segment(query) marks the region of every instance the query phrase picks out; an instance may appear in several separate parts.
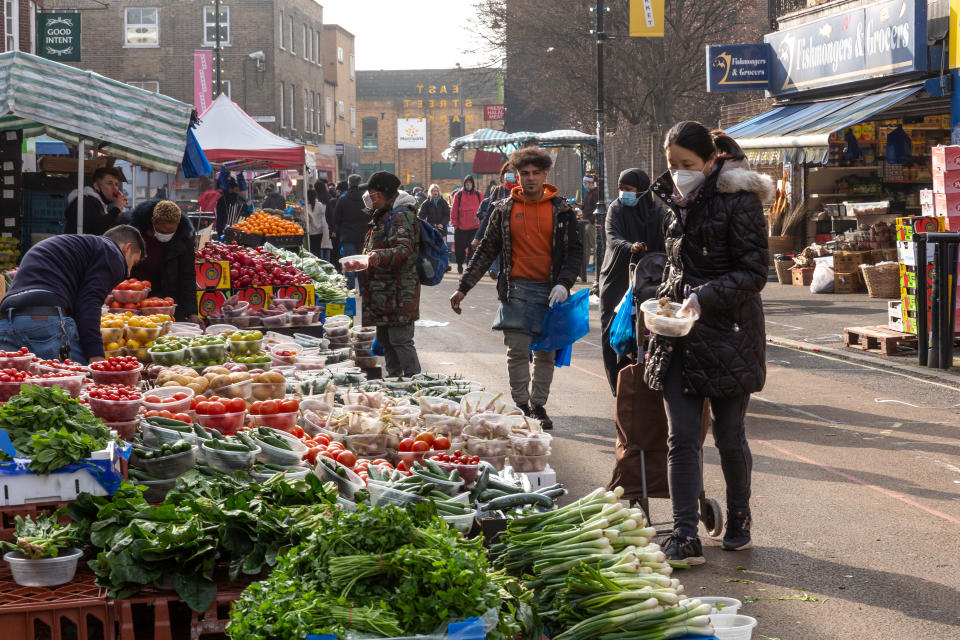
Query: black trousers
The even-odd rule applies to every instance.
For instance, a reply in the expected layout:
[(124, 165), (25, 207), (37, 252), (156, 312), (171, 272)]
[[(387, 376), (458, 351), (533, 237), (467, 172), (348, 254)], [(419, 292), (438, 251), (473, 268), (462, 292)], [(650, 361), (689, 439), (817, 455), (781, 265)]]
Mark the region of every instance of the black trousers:
[(471, 243), (476, 233), (476, 229), (468, 230), (455, 229), (454, 240), (456, 261), (458, 266), (462, 266), (464, 262), (468, 262), (473, 252), (471, 247)]

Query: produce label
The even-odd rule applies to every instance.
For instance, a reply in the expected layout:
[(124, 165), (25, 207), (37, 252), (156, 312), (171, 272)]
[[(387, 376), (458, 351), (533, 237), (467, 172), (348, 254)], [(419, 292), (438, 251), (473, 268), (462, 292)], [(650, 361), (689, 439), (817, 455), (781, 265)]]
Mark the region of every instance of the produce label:
[(211, 288), (216, 289), (229, 289), (231, 285), (230, 282), (230, 267), (229, 262), (225, 261), (213, 262), (209, 261), (195, 263), (196, 281), (196, 285), (198, 289), (202, 290)]
[(272, 297), (281, 299), (288, 298), (293, 298), (298, 300), (298, 306), (312, 306), (316, 304), (315, 299), (315, 289), (313, 284), (306, 285), (292, 285), (277, 287), (273, 288)]
[(322, 323), (327, 317), (339, 315), (345, 315), (346, 308), (344, 304), (332, 303), (321, 305), (321, 310), (319, 318)]
[(232, 290), (232, 294), (238, 296), (240, 301), (245, 301), (249, 303), (251, 308), (256, 308), (265, 309), (271, 297), (273, 288), (269, 286), (261, 287), (248, 287)]
[(197, 301), (198, 311), (201, 316), (208, 317), (211, 315), (218, 315), (222, 306), (226, 302), (227, 298), (226, 291), (220, 290), (212, 291), (197, 291)]

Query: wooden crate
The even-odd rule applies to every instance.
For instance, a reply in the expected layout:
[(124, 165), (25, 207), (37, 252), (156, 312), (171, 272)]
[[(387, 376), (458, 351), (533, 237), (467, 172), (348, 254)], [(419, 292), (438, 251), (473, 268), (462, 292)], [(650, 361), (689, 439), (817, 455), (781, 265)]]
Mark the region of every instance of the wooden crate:
[(791, 269), (793, 286), (809, 286), (812, 281), (813, 273), (815, 269), (811, 267), (799, 268), (801, 267), (796, 267)]
[(862, 274), (859, 270), (852, 272), (834, 272), (834, 293), (857, 293), (865, 290), (865, 286), (862, 278)]
[(844, 342), (846, 347), (853, 348), (880, 354), (886, 356), (891, 356), (916, 352), (917, 336), (893, 330), (887, 327), (879, 326), (870, 326), (868, 327), (856, 327), (844, 329)]
[(833, 268), (836, 273), (850, 273), (859, 271), (860, 264), (873, 264), (873, 258), (872, 251), (838, 251), (833, 254), (834, 262)]

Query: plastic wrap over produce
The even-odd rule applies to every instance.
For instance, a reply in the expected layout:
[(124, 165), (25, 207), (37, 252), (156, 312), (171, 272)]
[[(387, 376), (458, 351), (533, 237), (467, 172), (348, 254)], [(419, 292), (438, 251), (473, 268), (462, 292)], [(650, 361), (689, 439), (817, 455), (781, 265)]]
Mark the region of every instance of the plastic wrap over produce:
[(482, 618), (472, 617), (465, 621), (448, 623), (446, 630), (441, 630), (434, 634), (397, 637), (393, 638), (384, 638), (367, 634), (349, 632), (340, 639), (330, 634), (320, 635), (308, 635), (306, 640), (485, 640), (487, 631), (492, 629), (496, 626), (498, 618), (498, 610), (492, 609), (484, 614)]

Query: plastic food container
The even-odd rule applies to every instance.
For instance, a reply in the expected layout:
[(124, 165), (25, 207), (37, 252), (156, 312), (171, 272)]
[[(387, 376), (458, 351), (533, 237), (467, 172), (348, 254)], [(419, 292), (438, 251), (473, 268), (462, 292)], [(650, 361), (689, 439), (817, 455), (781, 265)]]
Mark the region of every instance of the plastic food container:
[(21, 586), (36, 587), (43, 587), (54, 586), (67, 583), (73, 580), (82, 553), (82, 549), (70, 548), (62, 550), (57, 558), (31, 559), (19, 551), (11, 551), (6, 553), (3, 558), (9, 564), (14, 581)]
[(444, 462), (433, 459), (434, 464), (448, 472), (456, 469), (463, 480), (468, 484), (474, 482), (477, 478), (480, 472), (481, 464), (465, 464)]
[(148, 446), (156, 448), (160, 448), (163, 444), (172, 444), (180, 440), (186, 440), (192, 444), (197, 444), (198, 440), (196, 434), (192, 432), (188, 433), (165, 428), (154, 425), (144, 420), (140, 420), (140, 426), (143, 436), (144, 443)]
[(252, 415), (251, 418), (255, 425), (286, 431), (292, 429), (296, 424), (297, 418), (300, 412), (296, 411), (294, 412), (282, 413), (267, 415)]
[(278, 306), (283, 306), (289, 310), (292, 310), (299, 306), (297, 298), (272, 298), (272, 303)]
[(211, 344), (207, 345), (189, 346), (191, 357), (194, 362), (221, 361), (225, 360), (227, 351), (227, 344)]
[(252, 355), (260, 352), (262, 347), (263, 339), (258, 340), (228, 340), (229, 348), (231, 353), (237, 355)]
[(529, 437), (515, 436), (511, 435), (509, 439), (512, 452), (520, 456), (543, 456), (549, 453), (552, 436), (545, 433), (534, 433)]
[(297, 326), (305, 326), (314, 324), (319, 313), (319, 311), (312, 311), (304, 313), (292, 313), (292, 325)]
[(417, 470), (413, 470), (413, 474), (417, 475), (436, 486), (438, 490), (452, 497), (458, 494), (461, 488), (464, 486), (465, 480), (461, 479), (456, 481), (445, 481), (437, 479), (421, 474)]
[(32, 353), (22, 356), (0, 357), (0, 369), (8, 369), (10, 368), (22, 371), (29, 371), (35, 356)]
[(352, 350), (352, 354), (355, 359), (357, 358), (370, 357), (372, 354), (372, 343), (368, 344), (354, 344)]
[(229, 316), (228, 321), (238, 329), (246, 329), (255, 324), (259, 324), (259, 316), (248, 315), (244, 314), (245, 315)]
[[(671, 337), (682, 337), (688, 335), (695, 323), (699, 319), (699, 315), (695, 314), (691, 317), (676, 318), (657, 315), (658, 299), (652, 298), (641, 303), (640, 308), (644, 315), (644, 324), (647, 329), (656, 334)], [(672, 301), (671, 305), (675, 314), (680, 309), (681, 304)]]
[(401, 506), (409, 504), (423, 502), (425, 498), (418, 495), (397, 490), (390, 487), (371, 480), (368, 485), (371, 506), (381, 506), (391, 504)]
[(466, 394), (460, 401), (461, 415), (465, 417), (471, 417), (477, 414), (489, 412), (502, 414), (513, 412), (514, 407), (503, 394), (495, 394), (490, 392), (480, 391), (475, 391)]
[(90, 369), (94, 384), (118, 384), (136, 387), (141, 379), (141, 373), (144, 365), (140, 364), (137, 368), (129, 371), (120, 371), (116, 372), (108, 371), (99, 371), (95, 369)]
[(253, 478), (261, 482), (265, 482), (271, 479), (276, 474), (281, 474), (286, 478), (292, 480), (304, 479), (310, 472), (310, 468), (303, 467), (298, 470), (292, 468), (288, 471), (281, 472), (279, 471), (268, 474), (252, 472), (250, 474)]
[(426, 429), (437, 435), (445, 435), (450, 438), (460, 436), (463, 430), (468, 423), (465, 419), (457, 417), (435, 414), (425, 414), (423, 419)]
[(377, 332), (376, 327), (354, 327), (350, 333), (354, 341), (362, 343), (372, 342), (376, 338)]
[(280, 431), (276, 431), (277, 437), (285, 439), (294, 449), (290, 451), (273, 446), (262, 441), (253, 433), (250, 434), (251, 437), (261, 449), (261, 451), (256, 458), (263, 463), (282, 465), (287, 466), (298, 465), (302, 462), (303, 455), (309, 450), (300, 440)]
[(154, 307), (142, 307), (140, 310), (140, 315), (148, 316), (151, 315), (166, 315), (171, 317), (175, 316), (177, 306), (175, 303), (174, 305)]
[(250, 306), (249, 302), (245, 301), (241, 301), (237, 303), (237, 304), (235, 309), (228, 310), (224, 309), (222, 311), (225, 317), (229, 318), (233, 318), (244, 315), (248, 312)]
[(285, 396), (286, 388), (286, 382), (262, 383), (255, 383), (251, 383), (250, 398), (256, 401), (260, 401), (274, 399), (280, 399)]
[(149, 328), (147, 327), (139, 327), (127, 326), (125, 329), (125, 334), (128, 339), (134, 339), (142, 343), (155, 341), (162, 334), (162, 327)]
[(346, 448), (359, 456), (378, 456), (386, 454), (389, 435), (385, 433), (365, 433), (361, 434), (349, 435), (343, 437), (343, 441)]
[(124, 290), (114, 289), (111, 293), (115, 301), (122, 304), (139, 303), (143, 301), (149, 294), (149, 290), (147, 289), (137, 291), (129, 290)]
[(300, 356), (295, 364), (295, 370), (300, 371), (318, 370), (324, 368), (326, 363), (326, 358), (322, 356)]
[(199, 448), (195, 445), (188, 451), (160, 458), (140, 460), (138, 466), (142, 468), (149, 474), (160, 479), (166, 479), (175, 478), (195, 467), (196, 458)]
[(712, 608), (711, 615), (721, 614), (728, 614), (730, 615), (737, 614), (742, 604), (738, 599), (726, 597), (697, 597), (696, 599), (705, 604), (710, 604)]
[(465, 450), (472, 455), (483, 457), (504, 457), (510, 450), (510, 440), (490, 440), (479, 438), (471, 438), (465, 441)]
[(138, 486), (144, 486), (148, 488), (143, 495), (146, 501), (152, 503), (158, 503), (164, 500), (168, 492), (172, 489), (176, 482), (176, 478), (165, 479), (149, 481), (137, 480), (132, 483)]
[(445, 522), (451, 525), (462, 534), (466, 535), (473, 526), (474, 521), (476, 514), (475, 510), (467, 514), (461, 515), (445, 515), (441, 517)]
[(261, 320), (265, 328), (278, 328), (291, 326), (292, 322), (292, 315), (289, 311), (284, 313), (272, 316), (264, 316)]
[(510, 464), (514, 471), (523, 473), (540, 472), (544, 471), (549, 462), (550, 456), (549, 449), (545, 455), (529, 456), (518, 455), (511, 453), (509, 457)]
[(230, 398), (237, 398), (250, 399), (252, 390), (252, 379), (247, 380), (214, 389), (209, 389), (209, 394)]
[(357, 272), (366, 270), (369, 265), (369, 255), (365, 254), (357, 254), (343, 257), (339, 260), (344, 272)]
[(213, 324), (207, 327), (204, 331), (204, 335), (218, 335), (229, 334), (237, 331), (237, 327), (232, 324), (219, 323), (217, 324)]
[(139, 420), (133, 419), (134, 420), (119, 422), (105, 422), (106, 426), (113, 431), (115, 431), (120, 438), (128, 442), (136, 436)]
[(257, 457), (261, 452), (260, 446), (251, 451), (224, 451), (208, 447), (205, 443), (201, 443), (201, 449), (208, 464), (215, 469), (228, 474), (240, 470), (246, 470), (252, 467)]
[(87, 401), (93, 414), (97, 417), (106, 421), (121, 422), (135, 419), (140, 410), (142, 403), (142, 399), (135, 400), (115, 401), (93, 398), (88, 396)]
[(324, 331), (326, 336), (332, 339), (348, 339), (350, 329), (348, 325), (342, 323), (334, 325), (324, 324)]
[(167, 410), (173, 413), (179, 413), (189, 411), (191, 400), (195, 394), (194, 390), (188, 387), (176, 386), (169, 387), (159, 387), (145, 394), (145, 396), (155, 396), (161, 400), (172, 397), (178, 393), (185, 393), (188, 397), (182, 400), (171, 402), (152, 403), (145, 400), (143, 402), (143, 406), (147, 411), (154, 410), (160, 411)]
[(425, 421), (429, 414), (433, 414), (440, 415), (444, 417), (455, 416), (459, 414), (460, 406), (456, 401), (443, 398), (438, 398), (426, 396), (421, 396), (418, 400), (418, 402)]
[(166, 367), (176, 366), (185, 363), (188, 359), (188, 352), (186, 348), (173, 351), (161, 352), (150, 350), (148, 352), (153, 363)]
[(42, 378), (30, 379), (25, 383), (44, 387), (58, 386), (69, 393), (74, 398), (79, 398), (82, 387), (86, 379), (85, 374), (78, 374), (76, 375), (64, 376), (53, 378)]
[[(271, 346), (268, 351), (273, 359), (280, 361), (284, 364), (293, 365), (296, 361), (298, 356), (304, 352), (304, 348), (300, 345), (296, 343), (285, 342)], [(293, 355), (279, 355), (281, 352), (292, 352)]]
[(353, 318), (343, 314), (339, 314), (341, 315), (331, 316), (326, 318), (326, 323), (332, 324), (345, 323), (350, 327), (352, 327), (354, 323)]
[(140, 347), (138, 348), (125, 348), (126, 355), (129, 355), (135, 357), (142, 362), (148, 363), (152, 361), (149, 353), (149, 349), (145, 347)]
[[(322, 462), (318, 460), (314, 472), (322, 481), (332, 481), (337, 485), (339, 493), (346, 498), (351, 499), (354, 497), (354, 493), (365, 488), (365, 484), (361, 478), (354, 472), (340, 463), (330, 459), (325, 458)], [(342, 474), (334, 471), (327, 466), (328, 463), (338, 469), (342, 469)]]
[(202, 415), (198, 414), (196, 417), (198, 423), (205, 428), (213, 428), (218, 430), (222, 435), (233, 435), (243, 426), (245, 419), (246, 411), (230, 413), (219, 415)]
[(720, 640), (750, 640), (753, 629), (757, 623), (756, 619), (748, 616), (737, 614), (717, 614), (709, 616), (710, 622), (714, 629), (714, 636)]
[(495, 470), (500, 471), (504, 470), (506, 459), (506, 455), (501, 455), (499, 456), (479, 456), (482, 463), (487, 463), (491, 465)]
[(123, 338), (125, 330), (125, 327), (102, 327), (100, 328), (103, 343), (106, 344), (112, 342), (116, 342)]

